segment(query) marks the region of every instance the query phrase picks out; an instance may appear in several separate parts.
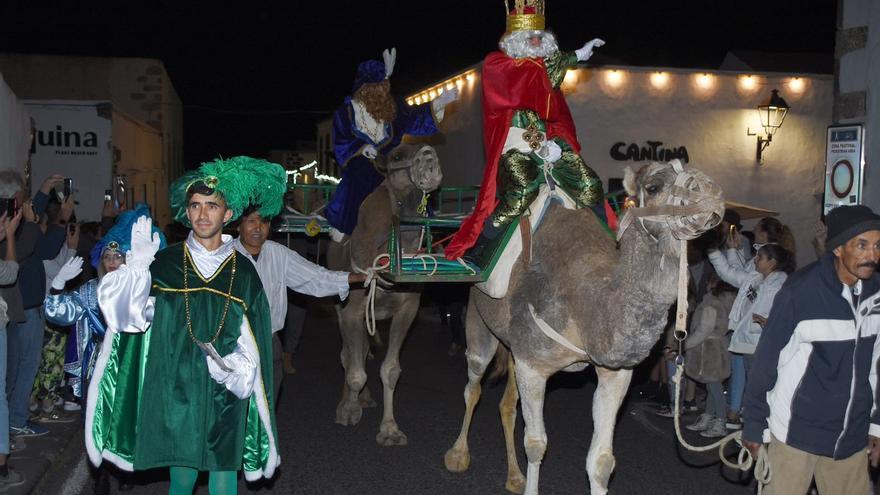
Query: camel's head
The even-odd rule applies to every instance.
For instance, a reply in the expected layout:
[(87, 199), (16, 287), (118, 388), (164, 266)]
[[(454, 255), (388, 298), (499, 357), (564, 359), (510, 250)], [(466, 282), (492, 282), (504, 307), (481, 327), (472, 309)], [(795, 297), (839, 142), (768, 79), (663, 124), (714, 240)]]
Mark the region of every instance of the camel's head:
[(637, 203), (633, 206), (627, 209), (620, 223), (618, 239), (622, 237), (624, 231), (635, 222), (651, 236), (656, 239), (667, 239), (686, 240), (693, 239), (720, 223), (724, 210), (724, 202), (721, 190), (708, 176), (698, 170), (691, 168), (685, 169), (677, 159), (667, 163), (654, 162), (644, 166), (635, 173), (628, 167), (625, 171), (624, 185), (627, 192)]
[(399, 198), (416, 190), (427, 193), (437, 188), (442, 180), (442, 174), (437, 153), (431, 145), (421, 145), (401, 144), (391, 151), (388, 156), (382, 172), (386, 175), (388, 183), (394, 190)]

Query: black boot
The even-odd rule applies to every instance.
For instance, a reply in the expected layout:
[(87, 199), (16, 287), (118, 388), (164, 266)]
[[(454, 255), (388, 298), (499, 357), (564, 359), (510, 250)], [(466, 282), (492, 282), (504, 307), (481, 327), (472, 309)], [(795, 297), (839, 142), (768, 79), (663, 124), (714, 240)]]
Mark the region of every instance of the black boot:
[(491, 217), (485, 221), (480, 235), (471, 248), (466, 251), (462, 258), (466, 261), (480, 267), (484, 267), (485, 258), (487, 254), (491, 255), (491, 252), (487, 252), (488, 247), (492, 245), (502, 231), (503, 227), (496, 227), (491, 221)]

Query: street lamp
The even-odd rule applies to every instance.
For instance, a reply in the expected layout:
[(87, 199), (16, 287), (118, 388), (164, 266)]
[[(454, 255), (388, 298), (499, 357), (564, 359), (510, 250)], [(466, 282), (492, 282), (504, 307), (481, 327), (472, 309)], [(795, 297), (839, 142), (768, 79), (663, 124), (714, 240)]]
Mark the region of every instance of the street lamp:
[(790, 108), (783, 98), (779, 96), (778, 90), (774, 89), (768, 101), (762, 105), (758, 105), (757, 109), (760, 118), (761, 124), (766, 134), (766, 140), (759, 135), (757, 137), (756, 158), (758, 162), (762, 162), (762, 153), (769, 145), (772, 140), (772, 136), (782, 124)]

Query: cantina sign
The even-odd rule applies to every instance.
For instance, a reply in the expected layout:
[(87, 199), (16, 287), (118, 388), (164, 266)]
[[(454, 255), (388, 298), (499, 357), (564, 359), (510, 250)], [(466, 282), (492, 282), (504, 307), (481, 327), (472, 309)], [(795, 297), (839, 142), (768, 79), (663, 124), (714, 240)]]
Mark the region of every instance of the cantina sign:
[(688, 152), (685, 146), (675, 147), (663, 147), (663, 142), (657, 141), (645, 141), (646, 145), (640, 146), (635, 143), (628, 144), (624, 142), (618, 142), (613, 145), (610, 150), (610, 155), (614, 160), (621, 161), (669, 161), (677, 158), (686, 163), (689, 161)]

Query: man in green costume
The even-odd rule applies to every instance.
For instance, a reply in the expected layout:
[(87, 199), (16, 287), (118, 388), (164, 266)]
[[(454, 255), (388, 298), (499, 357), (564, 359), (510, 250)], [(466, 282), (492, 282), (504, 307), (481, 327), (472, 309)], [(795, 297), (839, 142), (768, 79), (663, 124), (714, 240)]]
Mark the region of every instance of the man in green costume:
[(105, 459), (128, 471), (169, 466), (172, 495), (191, 494), (199, 471), (209, 471), (209, 490), (212, 495), (237, 493), (237, 471), (243, 469), (247, 481), (272, 477), (280, 462), (274, 418), (270, 312), (264, 290), (253, 264), (237, 254), (231, 236), (221, 234), (224, 225), (236, 219), (248, 204), (262, 204), (260, 215), (273, 216), (280, 210), (286, 177), (281, 166), (243, 156), (206, 163), (176, 181), (171, 188), (171, 205), (177, 220), (192, 228), (186, 241), (159, 251), (159, 237), (150, 234), (151, 222), (144, 216), (132, 228), (131, 249), (122, 268), (104, 277), (98, 289), (99, 301), (108, 329), (89, 390), (85, 440), (91, 460), (96, 465)]

